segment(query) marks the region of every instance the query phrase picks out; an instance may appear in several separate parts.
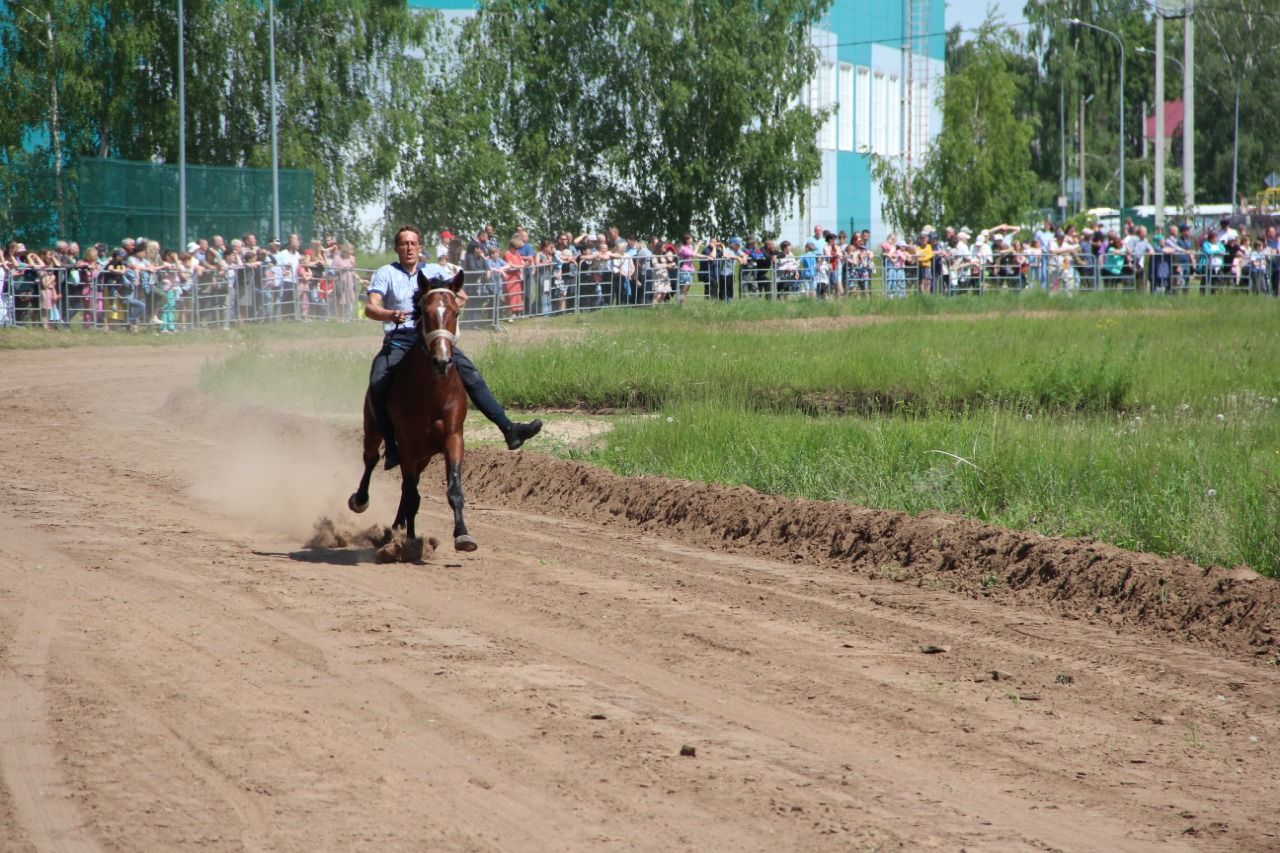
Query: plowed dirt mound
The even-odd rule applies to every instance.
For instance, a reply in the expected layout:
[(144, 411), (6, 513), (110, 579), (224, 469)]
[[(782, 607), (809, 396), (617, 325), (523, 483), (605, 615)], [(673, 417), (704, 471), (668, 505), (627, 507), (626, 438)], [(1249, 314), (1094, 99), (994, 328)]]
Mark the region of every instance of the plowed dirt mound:
[(840, 565), (859, 573), (935, 589), (1041, 607), (1074, 618), (1210, 643), (1237, 654), (1263, 654), (1275, 648), (1274, 619), (1280, 612), (1280, 584), (1246, 569), (1204, 568), (1188, 561), (1126, 551), (1096, 542), (1058, 538), (1010, 530), (944, 514), (912, 515), (835, 503), (770, 496), (746, 487), (727, 487), (656, 478), (627, 478), (577, 463), (547, 457), (482, 449), (469, 453), (464, 476), (468, 497), (601, 523), (623, 523), (701, 546), (774, 559)]
[[(1102, 543), (1016, 531), (942, 513), (914, 515), (845, 504), (767, 495), (746, 487), (727, 487), (653, 477), (629, 478), (583, 464), (535, 454), (474, 447), (468, 451), (464, 472), (466, 496), (525, 510), (609, 524), (623, 524), (697, 546), (796, 563), (836, 565), (861, 575), (1020, 606), (1033, 606), (1083, 621), (1210, 644), (1235, 654), (1260, 655), (1275, 651), (1280, 623), (1280, 583), (1245, 568), (1203, 567), (1186, 560), (1128, 551)], [(231, 406), (186, 390), (169, 398), (170, 414), (206, 425), (255, 423), (305, 436), (307, 445), (357, 446), (356, 430), (256, 406)], [(423, 482), (444, 479), (437, 459)]]

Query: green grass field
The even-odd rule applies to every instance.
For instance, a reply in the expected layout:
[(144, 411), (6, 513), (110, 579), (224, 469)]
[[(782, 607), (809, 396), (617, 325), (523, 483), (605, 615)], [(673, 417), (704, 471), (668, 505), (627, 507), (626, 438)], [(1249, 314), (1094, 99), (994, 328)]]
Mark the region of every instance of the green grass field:
[[(535, 345), (495, 344), (476, 359), (499, 398), (515, 409), (611, 410), (619, 416), (606, 442), (558, 451), (627, 474), (651, 474), (746, 485), (765, 491), (913, 511), (936, 509), (1048, 534), (1095, 537), (1128, 548), (1187, 556), (1203, 563), (1247, 564), (1274, 576), (1280, 566), (1280, 302), (1242, 298), (1165, 300), (1117, 296), (991, 296), (978, 299), (733, 305), (600, 313), (550, 322), (566, 334)], [(324, 352), (270, 353), (251, 347), (206, 370), (201, 382), (209, 391), (327, 411), (355, 409), (367, 377), (368, 357)]]

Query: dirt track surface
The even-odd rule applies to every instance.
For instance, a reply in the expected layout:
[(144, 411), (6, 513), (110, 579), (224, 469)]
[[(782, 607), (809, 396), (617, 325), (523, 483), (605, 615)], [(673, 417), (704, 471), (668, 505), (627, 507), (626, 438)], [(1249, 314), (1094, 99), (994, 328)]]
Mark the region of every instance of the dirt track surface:
[[(302, 549), (309, 528), (323, 514), (349, 525), (390, 520), (395, 483), (380, 473), (368, 516), (350, 517), (343, 505), (359, 470), (350, 427), (230, 407), (189, 395), (200, 363), (216, 349), (120, 349), (3, 353), (0, 374), (0, 850), (333, 850), (921, 850), (1274, 850), (1280, 847), (1280, 672), (1271, 638), (1275, 585), (1097, 546), (1014, 535), (939, 516), (916, 520), (659, 481), (623, 481), (531, 454), (473, 453), (468, 517), (482, 550), (459, 556), (444, 546), (419, 565), (372, 565), (370, 549)], [(423, 532), (448, 540), (447, 508), (434, 484), (425, 489)]]

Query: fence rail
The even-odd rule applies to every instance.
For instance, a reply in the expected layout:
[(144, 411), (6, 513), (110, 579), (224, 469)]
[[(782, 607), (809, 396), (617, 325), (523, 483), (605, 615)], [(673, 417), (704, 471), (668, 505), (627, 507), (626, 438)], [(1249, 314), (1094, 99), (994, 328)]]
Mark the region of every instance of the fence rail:
[[(745, 264), (735, 259), (701, 260), (685, 271), (673, 260), (651, 258), (544, 263), (509, 269), (465, 272), (468, 299), (462, 318), (463, 326), (500, 326), (527, 317), (545, 317), (690, 300), (780, 300), (814, 298), (902, 298), (917, 293), (957, 299), (997, 292), (1040, 290), (1051, 292), (1130, 292), (1173, 295), (1190, 293), (1280, 295), (1280, 256), (1255, 257), (1233, 264), (1219, 255), (1199, 253), (1151, 255), (1134, 264), (1123, 256), (1004, 254), (988, 257), (944, 257), (924, 266), (892, 256), (863, 257), (852, 263), (829, 264), (823, 259), (786, 259), (768, 266)], [(0, 270), (0, 326), (80, 327), (101, 330), (128, 329), (172, 333), (196, 329), (288, 321), (350, 322), (357, 318), (371, 270), (347, 268), (297, 268), (263, 265), (194, 274), (170, 267), (153, 270), (97, 270), (32, 267)]]

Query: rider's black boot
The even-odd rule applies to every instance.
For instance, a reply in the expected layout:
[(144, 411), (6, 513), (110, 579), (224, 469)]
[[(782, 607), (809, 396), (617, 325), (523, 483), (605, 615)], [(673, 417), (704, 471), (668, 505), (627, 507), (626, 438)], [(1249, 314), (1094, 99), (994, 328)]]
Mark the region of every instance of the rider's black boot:
[(540, 418), (527, 423), (511, 423), (510, 427), (504, 433), (507, 445), (510, 450), (519, 449), (525, 441), (537, 435), (543, 426)]

